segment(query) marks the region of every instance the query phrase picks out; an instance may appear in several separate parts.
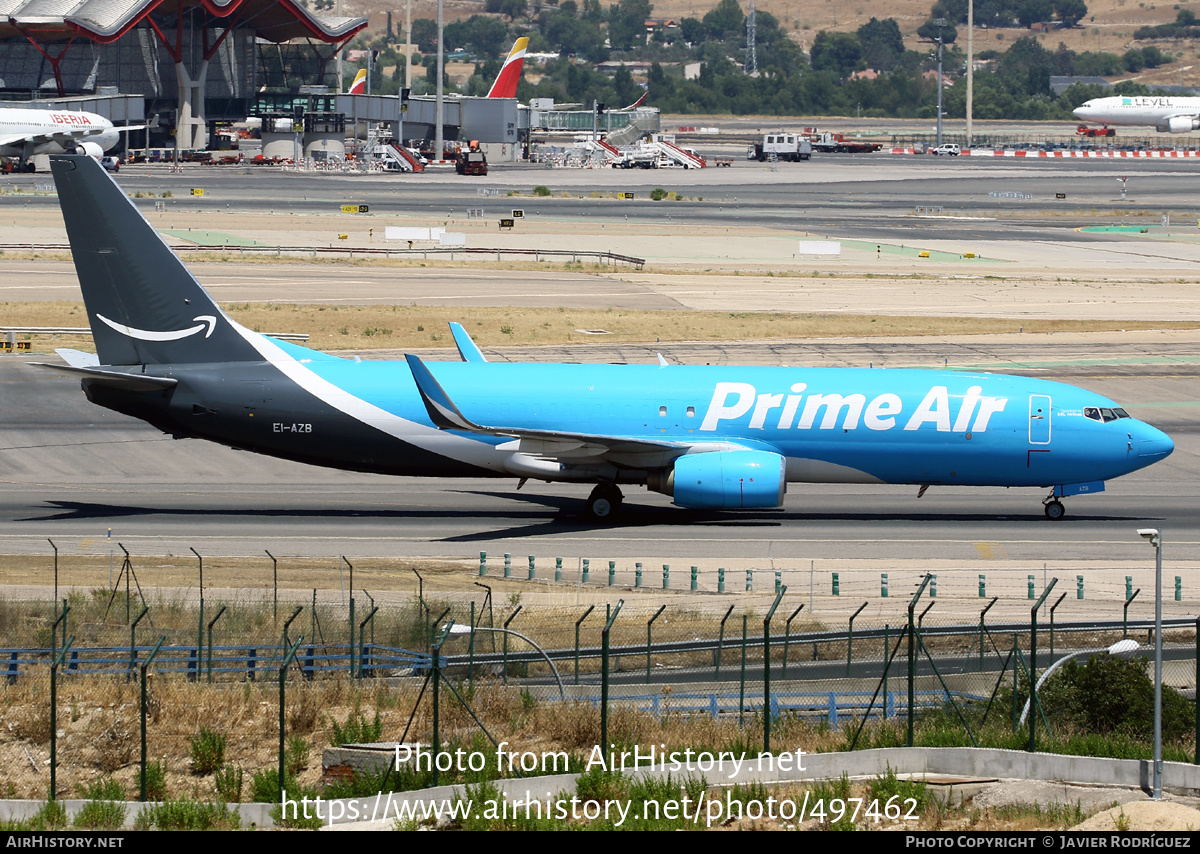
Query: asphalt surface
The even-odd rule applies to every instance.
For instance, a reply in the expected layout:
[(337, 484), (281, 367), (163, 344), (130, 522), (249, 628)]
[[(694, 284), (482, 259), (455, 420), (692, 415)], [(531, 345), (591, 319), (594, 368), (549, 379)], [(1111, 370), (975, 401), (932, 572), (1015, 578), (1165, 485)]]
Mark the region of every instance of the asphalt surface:
[[(918, 500), (915, 488), (847, 485), (794, 485), (783, 510), (708, 514), (674, 508), (664, 496), (627, 488), (626, 515), (616, 524), (597, 528), (580, 516), (587, 486), (531, 484), (517, 492), (515, 480), (415, 480), (322, 470), (191, 441), (172, 441), (145, 425), (86, 403), (76, 382), (29, 366), (24, 356), (0, 356), (0, 482), (0, 551), (43, 553), (48, 535), (70, 551), (96, 551), (108, 530), (141, 553), (254, 554), (267, 547), (277, 554), (477, 557), (479, 552), (687, 562), (800, 566), (812, 560), (858, 560), (916, 565), (929, 560), (959, 561), (968, 568), (989, 560), (1145, 563), (1146, 551), (1132, 530), (1149, 524), (1168, 530), (1172, 560), (1198, 563), (1200, 534), (1197, 344), (1192, 340), (1013, 338), (991, 340), (838, 342), (513, 349), (492, 357), (579, 361), (651, 361), (657, 351), (678, 362), (964, 366), (1031, 373), (1093, 388), (1174, 436), (1178, 450), (1162, 464), (1110, 483), (1108, 493), (1067, 500), (1068, 518), (1055, 524), (1043, 519), (1040, 490), (934, 488)], [(368, 203), (373, 212), (443, 211), (518, 203), (477, 194), (480, 188), (570, 188), (576, 198), (519, 199), (528, 216), (587, 231), (599, 220), (662, 225), (665, 216), (684, 224), (780, 225), (902, 242), (909, 235), (975, 234), (1025, 247), (1033, 234), (1067, 245), (1117, 245), (1111, 235), (1074, 231), (1080, 224), (1094, 224), (1119, 196), (1118, 174), (1132, 174), (1126, 208), (1195, 217), (1192, 162), (955, 160), (866, 154), (771, 167), (741, 163), (730, 169), (640, 173), (499, 168), (483, 181), (450, 175), (357, 177), (237, 169), (172, 172), (128, 167), (118, 178), (129, 193), (175, 188), (167, 205), (189, 210), (325, 215), (344, 202)], [(433, 269), (412, 277), (419, 298), (458, 299), (463, 304), (560, 304), (564, 292), (589, 304), (667, 308), (678, 304), (654, 288), (560, 271), (534, 274), (474, 270), (447, 276)], [(299, 281), (285, 296), (319, 300), (322, 281), (284, 270), (221, 265), (201, 274), (220, 299), (280, 298), (279, 283), (291, 275)], [(70, 265), (55, 262), (5, 264), (0, 299), (71, 298)], [(662, 203), (587, 198), (591, 191), (666, 185), (706, 200)], [(389, 272), (355, 270), (355, 300), (385, 302), (396, 298)], [(57, 205), (53, 194), (0, 194), (0, 222)], [(914, 203), (952, 205), (976, 218), (927, 222), (910, 217)], [(5, 186), (35, 190), (47, 176), (10, 176)], [(1035, 247), (1052, 267), (1064, 263), (1056, 249)], [(996, 199), (990, 192), (1029, 193), (1032, 200)], [(184, 197), (187, 186), (205, 186), (205, 197)], [(937, 296), (925, 294), (917, 312), (936, 306)], [(728, 300), (736, 303), (739, 284), (730, 279)]]
[[(587, 486), (531, 483), (517, 492), (515, 479), (421, 480), (329, 471), (189, 440), (175, 441), (146, 425), (89, 404), (75, 381), (32, 366), (27, 356), (0, 359), (0, 396), (5, 402), (0, 438), (0, 552), (42, 552), (47, 536), (72, 553), (102, 550), (107, 531), (140, 554), (186, 553), (190, 546), (206, 554), (368, 555), (477, 557), (479, 552), (552, 555), (567, 558), (673, 560), (679, 563), (798, 566), (814, 559), (892, 561), (902, 565), (937, 559), (977, 563), (983, 556), (1013, 561), (1139, 561), (1147, 556), (1133, 529), (1152, 525), (1168, 531), (1172, 560), (1196, 561), (1200, 544), (1200, 435), (1195, 416), (1200, 400), (1194, 345), (1179, 346), (1179, 364), (1027, 367), (1021, 371), (1083, 385), (1126, 404), (1132, 414), (1166, 430), (1176, 441), (1176, 453), (1158, 465), (1112, 482), (1104, 494), (1067, 499), (1068, 518), (1054, 523), (1042, 517), (1041, 490), (933, 488), (919, 500), (913, 487), (794, 484), (782, 510), (704, 513), (672, 507), (666, 497), (629, 487), (622, 517), (616, 524), (596, 526), (581, 516)], [(1035, 343), (990, 346), (995, 366), (1028, 365), (1040, 355)], [(726, 345), (721, 352), (730, 361), (753, 361), (762, 351)], [(980, 362), (985, 354), (974, 344), (963, 356)], [(689, 354), (662, 347), (674, 361)], [(1127, 355), (1113, 345), (1109, 356)]]

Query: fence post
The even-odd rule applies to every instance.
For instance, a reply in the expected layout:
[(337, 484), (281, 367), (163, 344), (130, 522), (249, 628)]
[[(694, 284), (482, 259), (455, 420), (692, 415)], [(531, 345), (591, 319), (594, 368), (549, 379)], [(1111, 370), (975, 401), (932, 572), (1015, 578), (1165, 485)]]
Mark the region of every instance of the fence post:
[(1036, 752), (1036, 720), (1040, 705), (1037, 699), (1037, 612), (1047, 598), (1057, 582), (1057, 578), (1052, 578), (1046, 588), (1031, 609), (1031, 642), (1029, 668), (1030, 694), (1029, 707), (1029, 731), (1028, 752)]
[(764, 619), (763, 640), (763, 663), (764, 697), (763, 711), (764, 725), (764, 752), (770, 754), (770, 738), (772, 714), (773, 710), (770, 687), (770, 624), (774, 614), (783, 596), (786, 592), (786, 586), (777, 590), (774, 602)]
[(136, 658), (136, 629), (139, 622), (145, 617), (148, 612), (148, 607), (144, 607), (142, 612), (132, 623), (130, 629), (130, 655), (129, 678), (132, 679), (137, 665)]
[(910, 601), (908, 608), (908, 661), (907, 684), (908, 689), (907, 728), (907, 746), (912, 747), (914, 740), (915, 673), (916, 666), (915, 647), (915, 607), (920, 597), (929, 583), (931, 576), (926, 574), (920, 586)]
[(147, 763), (148, 759), (147, 744), (147, 727), (146, 722), (148, 705), (147, 700), (147, 668), (156, 656), (166, 639), (164, 634), (156, 643), (140, 667), (140, 745), (141, 749), (140, 764), (140, 802), (147, 802)]
[(743, 614), (742, 625), (741, 659), (740, 678), (739, 705), (739, 725), (744, 724), (745, 698), (745, 675), (746, 667), (748, 615)]
[(580, 630), (582, 622), (587, 618), (594, 609), (596, 605), (591, 605), (575, 623), (575, 638), (574, 661), (574, 684), (579, 685), (579, 662), (580, 640)]
[(804, 608), (804, 603), (801, 604), (789, 617), (785, 624), (785, 637), (783, 661), (781, 676), (782, 679), (786, 680), (790, 637), (790, 625), (792, 621), (800, 612)]
[(213, 670), (213, 646), (212, 639), (213, 627), (227, 609), (227, 606), (223, 606), (208, 624), (207, 629), (208, 652), (207, 661), (207, 680), (211, 685)]
[(652, 626), (655, 621), (663, 612), (666, 607), (664, 603), (647, 622), (647, 646), (646, 669), (646, 683), (649, 684), (651, 676), (652, 634)]
[(511, 615), (504, 622), (502, 627), (506, 630), (503, 634), (503, 683), (507, 685), (508, 667), (507, 659), (508, 651), (508, 640), (509, 634), (508, 629), (510, 624), (520, 612), (523, 608), (523, 605), (518, 605)]
[(608, 745), (608, 705), (609, 683), (609, 664), (610, 632), (613, 624), (623, 604), (623, 599), (618, 601), (617, 606), (609, 615), (602, 633), (602, 675), (601, 698), (601, 744)]
[(718, 646), (716, 653), (714, 681), (719, 682), (720, 680), (719, 674), (721, 665), (725, 624), (732, 613), (734, 606), (730, 605), (720, 623)]
[(854, 619), (868, 606), (869, 602), (864, 602), (849, 618), (847, 657), (846, 676), (850, 678), (852, 661), (853, 633), (853, 627)]
[(64, 644), (62, 649), (52, 662), (51, 669), (51, 693), (50, 702), (51, 710), (50, 733), (51, 737), (50, 758), (50, 780), (49, 801), (56, 801), (57, 730), (57, 676), (59, 668), (74, 640), (73, 634)]

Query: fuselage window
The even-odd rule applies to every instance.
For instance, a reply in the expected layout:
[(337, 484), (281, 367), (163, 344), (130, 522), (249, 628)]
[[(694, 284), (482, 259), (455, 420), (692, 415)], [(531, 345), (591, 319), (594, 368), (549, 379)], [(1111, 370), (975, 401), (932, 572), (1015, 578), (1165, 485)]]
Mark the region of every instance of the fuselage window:
[(659, 407), (659, 413), (660, 417), (666, 417), (667, 413), (667, 407), (664, 405)]

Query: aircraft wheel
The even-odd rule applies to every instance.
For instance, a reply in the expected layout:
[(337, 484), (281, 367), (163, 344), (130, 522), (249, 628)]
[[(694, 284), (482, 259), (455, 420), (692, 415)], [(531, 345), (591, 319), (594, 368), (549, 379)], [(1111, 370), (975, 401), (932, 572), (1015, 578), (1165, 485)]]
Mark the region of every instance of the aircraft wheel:
[(1059, 520), (1063, 518), (1065, 514), (1065, 507), (1060, 501), (1054, 500), (1045, 504), (1044, 511), (1047, 518), (1053, 520)]
[(619, 511), (623, 498), (621, 491), (613, 484), (599, 484), (593, 490), (586, 501), (586, 511), (589, 518), (596, 521), (607, 521), (612, 519)]

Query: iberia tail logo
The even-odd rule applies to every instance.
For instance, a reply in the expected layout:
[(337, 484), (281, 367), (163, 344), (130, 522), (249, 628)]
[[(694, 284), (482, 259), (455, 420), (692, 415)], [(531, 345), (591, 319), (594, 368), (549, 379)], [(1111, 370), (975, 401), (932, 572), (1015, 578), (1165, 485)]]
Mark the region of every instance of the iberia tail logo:
[(512, 98), (516, 97), (518, 83), (521, 78), (524, 60), (529, 39), (523, 37), (516, 40), (487, 96), (491, 98)]
[(367, 74), (366, 69), (360, 69), (357, 74), (351, 86), (348, 91), (348, 94), (365, 94), (366, 90)]

